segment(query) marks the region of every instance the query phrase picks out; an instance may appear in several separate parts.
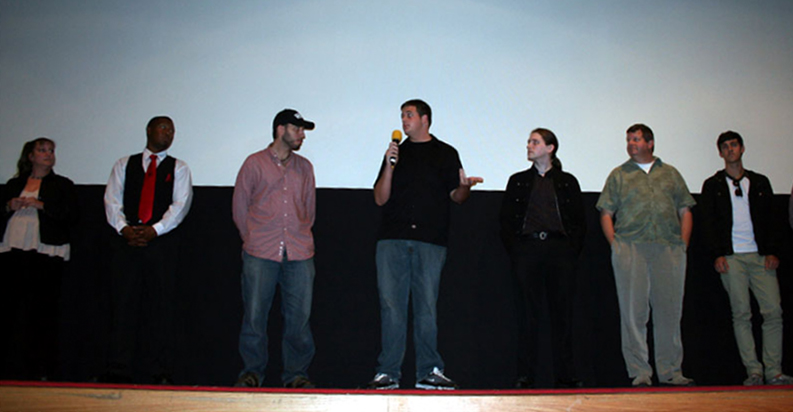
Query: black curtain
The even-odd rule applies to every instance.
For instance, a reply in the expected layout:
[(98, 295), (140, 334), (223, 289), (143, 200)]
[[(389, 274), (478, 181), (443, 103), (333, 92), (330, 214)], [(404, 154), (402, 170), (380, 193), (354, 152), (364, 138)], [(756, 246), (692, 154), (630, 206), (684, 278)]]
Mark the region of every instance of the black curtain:
[[(446, 364), (446, 374), (466, 389), (511, 389), (516, 373), (516, 325), (508, 257), (498, 237), (498, 213), (503, 191), (474, 191), (466, 204), (453, 206), (448, 260), (442, 277), (439, 303), (439, 348)], [(318, 189), (315, 227), (316, 271), (312, 324), (317, 350), (310, 372), (313, 381), (325, 388), (354, 388), (364, 386), (374, 374), (380, 342), (380, 327), (374, 254), (380, 214), (370, 190), (348, 189)], [(236, 346), (242, 315), (240, 288), (240, 240), (231, 218), (232, 187), (196, 187), (192, 209), (179, 230), (182, 239), (177, 284), (177, 355), (174, 380), (177, 384), (223, 386), (234, 384), (242, 365)], [(103, 372), (109, 322), (109, 240), (115, 235), (105, 221), (102, 185), (78, 185), (81, 217), (73, 233), (71, 262), (67, 266), (63, 281), (61, 335), (61, 376), (66, 381), (86, 381)], [(574, 334), (578, 373), (591, 387), (615, 387), (629, 385), (620, 349), (619, 314), (607, 242), (601, 233), (595, 204), (599, 193), (584, 193), (589, 230), (579, 266), (575, 297)], [(729, 302), (718, 277), (704, 252), (695, 209), (695, 226), (689, 257), (682, 326), (685, 351), (684, 373), (701, 385), (738, 385), (746, 376), (733, 338)], [(786, 222), (788, 195), (775, 196), (780, 231), (784, 231), (785, 245), (778, 274), (784, 311), (793, 307), (792, 254), (791, 230)], [(265, 386), (280, 386), (281, 357), (280, 352), (281, 325), (280, 302), (276, 300), (270, 320), (270, 357)], [(793, 373), (793, 314), (785, 316), (784, 369)], [(404, 384), (412, 384), (414, 364), (411, 333), (403, 369)], [(552, 386), (550, 356), (541, 356), (539, 385)], [(542, 351), (550, 350), (548, 321), (541, 323)], [(759, 341), (759, 312), (755, 312), (755, 333)]]

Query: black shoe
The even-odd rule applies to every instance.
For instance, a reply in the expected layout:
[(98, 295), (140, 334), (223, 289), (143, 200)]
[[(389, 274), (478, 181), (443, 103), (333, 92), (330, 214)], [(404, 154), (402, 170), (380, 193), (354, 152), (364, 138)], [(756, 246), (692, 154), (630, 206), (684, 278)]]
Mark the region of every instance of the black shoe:
[(247, 387), (256, 388), (260, 386), (260, 382), (258, 376), (252, 372), (247, 372), (240, 376), (234, 386), (237, 387)]
[(284, 388), (303, 389), (313, 389), (317, 386), (313, 383), (307, 378), (302, 376), (297, 376), (296, 378), (284, 384)]
[(390, 375), (383, 373), (377, 373), (372, 381), (367, 384), (367, 389), (382, 390), (391, 390), (399, 388), (399, 381), (394, 379)]
[(585, 387), (583, 381), (574, 378), (572, 379), (557, 379), (555, 383), (555, 388), (560, 389), (576, 389)]
[(440, 368), (434, 367), (430, 374), (415, 384), (416, 389), (435, 390), (454, 390), (458, 389), (458, 385), (453, 381), (444, 375)]
[(518, 377), (515, 383), (515, 388), (518, 389), (533, 389), (535, 386), (533, 379), (530, 378), (526, 376), (522, 376)]

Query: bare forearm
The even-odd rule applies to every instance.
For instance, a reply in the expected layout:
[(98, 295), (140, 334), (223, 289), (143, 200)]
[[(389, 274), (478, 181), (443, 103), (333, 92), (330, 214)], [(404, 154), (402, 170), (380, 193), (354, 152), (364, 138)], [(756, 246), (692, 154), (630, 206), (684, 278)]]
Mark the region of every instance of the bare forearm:
[(612, 244), (614, 240), (615, 234), (613, 222), (613, 218), (611, 213), (606, 211), (602, 211), (600, 216), (600, 220), (601, 226), (603, 233), (607, 240), (609, 244)]
[(469, 198), (471, 191), (470, 186), (460, 185), (450, 193), (450, 196), (453, 201), (458, 204), (462, 204), (464, 202)]
[(393, 173), (393, 169), (389, 166), (384, 164), (384, 168), (382, 173), (380, 177), (376, 183), (374, 189), (374, 195), (375, 201), (378, 206), (382, 206), (387, 203), (390, 198), (392, 182)]
[(686, 209), (680, 211), (681, 231), (681, 237), (686, 246), (690, 245), (689, 244), (691, 235), (693, 227), (693, 216), (691, 212), (688, 208), (684, 208)]

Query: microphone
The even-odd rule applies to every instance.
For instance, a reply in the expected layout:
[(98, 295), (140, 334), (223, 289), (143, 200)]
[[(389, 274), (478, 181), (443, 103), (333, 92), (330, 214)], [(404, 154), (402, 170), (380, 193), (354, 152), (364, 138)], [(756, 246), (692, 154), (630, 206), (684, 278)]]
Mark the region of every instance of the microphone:
[[(391, 139), (393, 143), (394, 142), (398, 144), (401, 142), (402, 138), (402, 132), (399, 130), (393, 130), (392, 135)], [(396, 158), (392, 156), (390, 157), (389, 158), (389, 162), (392, 167), (396, 164)]]

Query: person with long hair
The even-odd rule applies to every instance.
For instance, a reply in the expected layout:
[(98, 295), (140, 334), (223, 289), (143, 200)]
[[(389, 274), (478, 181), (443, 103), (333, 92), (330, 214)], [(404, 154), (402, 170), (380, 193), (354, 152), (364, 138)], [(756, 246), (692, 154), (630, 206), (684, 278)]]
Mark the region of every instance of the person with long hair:
[(16, 175), (7, 182), (2, 195), (4, 214), (0, 222), (0, 232), (3, 236), (0, 246), (0, 258), (4, 269), (3, 318), (8, 326), (8, 335), (3, 341), (8, 347), (3, 352), (2, 374), (3, 378), (50, 380), (57, 377), (60, 282), (65, 264), (70, 258), (70, 227), (76, 219), (77, 203), (73, 181), (55, 173), (55, 143), (44, 136), (25, 143), (18, 162)]
[(532, 164), (531, 168), (517, 173), (510, 177), (503, 200), (500, 215), (502, 240), (511, 258), (512, 270), (517, 287), (515, 296), (518, 324), (518, 377), (515, 386), (520, 389), (534, 388), (539, 346), (538, 331), (543, 299), (548, 301), (551, 326), (555, 386), (559, 388), (573, 388), (583, 386), (575, 372), (572, 342), (572, 304), (577, 262), (586, 232), (586, 219), (579, 183), (573, 175), (563, 171), (561, 163), (556, 155), (559, 145), (556, 135), (548, 129), (538, 128), (531, 132), (527, 144), (527, 158)]

